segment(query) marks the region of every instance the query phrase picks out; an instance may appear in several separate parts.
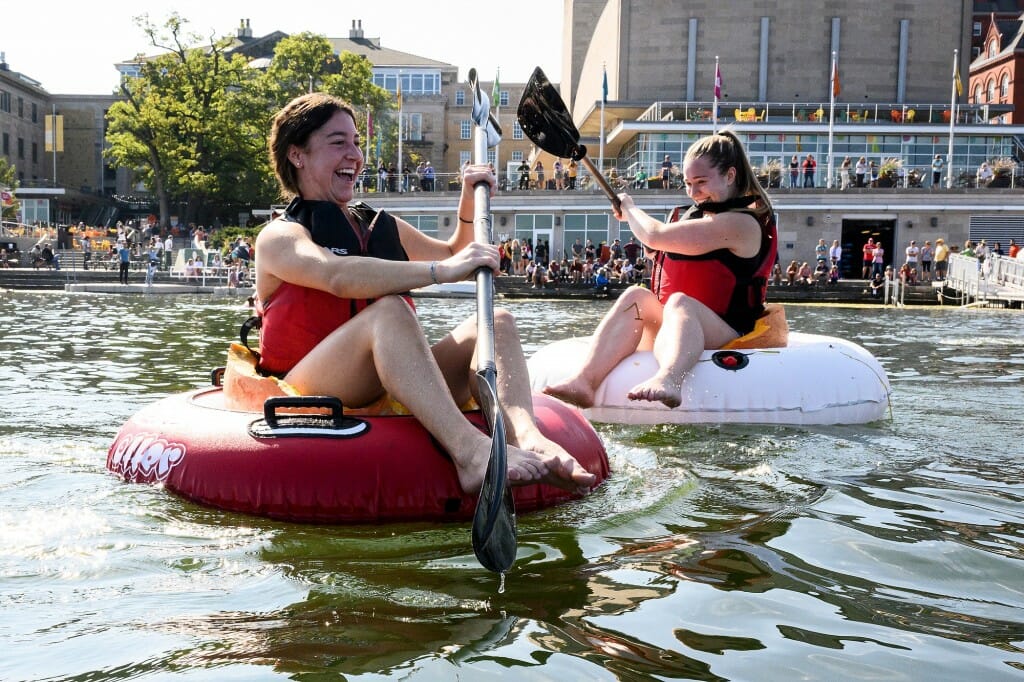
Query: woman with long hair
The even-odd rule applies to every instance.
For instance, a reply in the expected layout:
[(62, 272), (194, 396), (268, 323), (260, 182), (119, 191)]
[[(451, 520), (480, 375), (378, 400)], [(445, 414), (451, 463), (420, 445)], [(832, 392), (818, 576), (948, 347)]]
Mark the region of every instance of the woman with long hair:
[(628, 194), (620, 194), (621, 205), (614, 217), (629, 223), (632, 233), (642, 242), (655, 263), (651, 290), (635, 285), (624, 292), (599, 324), (581, 369), (565, 381), (545, 388), (546, 393), (582, 407), (592, 407), (596, 389), (621, 360), (638, 350), (652, 350), (658, 365), (656, 374), (637, 385), (627, 395), (632, 400), (659, 401), (672, 408), (680, 405), (683, 378), (706, 349), (715, 349), (751, 331), (763, 312), (767, 280), (776, 257), (777, 239), (774, 212), (768, 196), (756, 178), (741, 142), (729, 128), (696, 141), (687, 151), (682, 167), (687, 194), (695, 203), (677, 221), (662, 222), (639, 208)]

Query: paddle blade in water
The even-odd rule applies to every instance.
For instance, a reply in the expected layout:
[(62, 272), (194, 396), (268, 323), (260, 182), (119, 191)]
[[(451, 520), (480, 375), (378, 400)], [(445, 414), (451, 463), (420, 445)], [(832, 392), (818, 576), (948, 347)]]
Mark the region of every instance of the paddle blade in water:
[(475, 510), (472, 529), (472, 541), (475, 555), (482, 566), (491, 571), (502, 573), (507, 571), (514, 563), (517, 551), (517, 531), (513, 498), (507, 484), (507, 453), (505, 426), (493, 387), (494, 369), (489, 369), (478, 374), (478, 392), (481, 404), (492, 438), (491, 452)]

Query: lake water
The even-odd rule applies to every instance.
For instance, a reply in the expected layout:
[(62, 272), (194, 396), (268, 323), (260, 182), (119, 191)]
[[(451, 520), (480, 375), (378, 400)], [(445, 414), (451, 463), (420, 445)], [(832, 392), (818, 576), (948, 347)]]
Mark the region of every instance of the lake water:
[[(287, 524), (201, 508), (151, 486), (125, 484), (105, 471), (105, 453), (119, 425), (141, 407), (161, 397), (207, 383), (247, 312), (235, 299), (0, 293), (0, 680), (214, 679), (613, 680), (989, 680), (1024, 679), (1024, 314), (989, 310), (786, 307), (792, 329), (851, 338), (875, 353), (889, 373), (894, 392), (892, 420), (868, 425), (830, 427), (682, 426), (648, 428), (599, 425), (615, 471), (609, 481), (585, 501), (520, 518), (520, 552), (503, 593), (473, 558), (468, 524), (340, 527)], [(590, 332), (608, 303), (511, 302), (529, 352), (556, 338)], [(473, 311), (473, 302), (421, 300), (418, 308), (432, 337)]]

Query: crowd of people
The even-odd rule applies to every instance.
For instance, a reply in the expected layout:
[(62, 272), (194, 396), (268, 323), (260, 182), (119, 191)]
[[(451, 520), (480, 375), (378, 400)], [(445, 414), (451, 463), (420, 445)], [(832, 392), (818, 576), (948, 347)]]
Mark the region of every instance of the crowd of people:
[(551, 255), (549, 241), (545, 240), (534, 246), (530, 239), (513, 238), (502, 240), (499, 246), (500, 263), (499, 270), (501, 274), (520, 277), (534, 288), (543, 288), (550, 283), (557, 284), (589, 285), (600, 289), (612, 282), (627, 284), (638, 284), (649, 278), (650, 264), (636, 238), (631, 236), (625, 245), (615, 238), (610, 245), (603, 241), (596, 245), (589, 238), (585, 245), (579, 237), (564, 250), (560, 258), (556, 255)]

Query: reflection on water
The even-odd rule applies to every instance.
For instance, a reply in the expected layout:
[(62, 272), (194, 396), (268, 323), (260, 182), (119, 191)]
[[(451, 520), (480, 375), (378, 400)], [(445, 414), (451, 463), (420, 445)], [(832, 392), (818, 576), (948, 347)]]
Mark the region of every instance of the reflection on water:
[[(281, 523), (197, 507), (153, 487), (124, 484), (104, 471), (105, 451), (118, 426), (136, 410), (161, 396), (205, 383), (248, 311), (232, 299), (0, 294), (0, 387), (0, 645), (0, 679), (124, 679), (160, 677), (171, 671), (228, 679), (371, 674), (422, 679), (501, 677), (513, 679), (1010, 679), (1024, 675), (1024, 449), (1020, 445), (1024, 368), (1024, 316), (993, 311), (786, 308), (792, 329), (852, 338), (880, 357), (894, 385), (893, 418), (875, 425), (806, 428), (714, 425), (646, 427), (599, 425), (613, 464), (614, 476), (586, 501), (520, 518), (520, 553), (503, 593), (473, 558), (468, 525), (310, 526)], [(552, 339), (591, 332), (607, 303), (512, 302), (528, 352)], [(420, 300), (417, 307), (432, 338), (473, 312), (473, 302)]]

